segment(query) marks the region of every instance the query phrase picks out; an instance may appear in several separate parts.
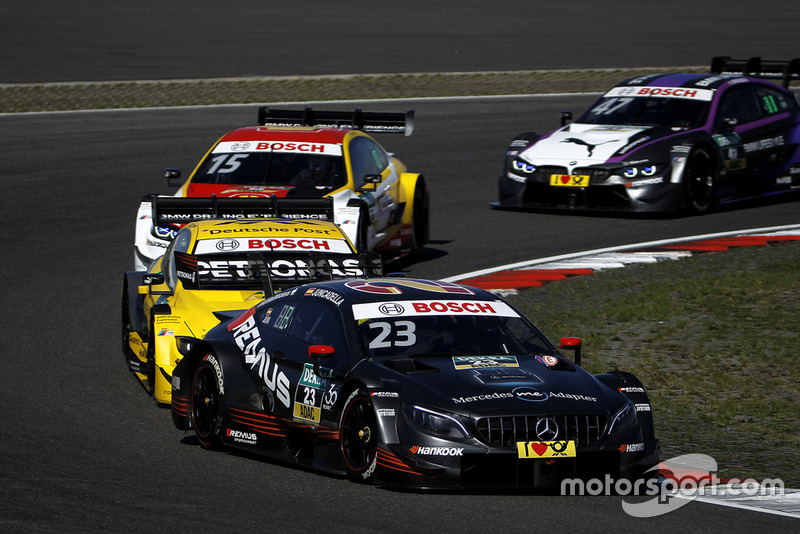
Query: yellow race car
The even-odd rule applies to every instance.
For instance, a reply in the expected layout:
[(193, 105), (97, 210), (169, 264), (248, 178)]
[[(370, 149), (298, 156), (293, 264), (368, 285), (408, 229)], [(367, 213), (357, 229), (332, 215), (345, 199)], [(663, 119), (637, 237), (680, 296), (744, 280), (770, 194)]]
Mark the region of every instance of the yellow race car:
[[(414, 123), (413, 109), (403, 113), (366, 111), (290, 110), (261, 107), (258, 116), (258, 125), (239, 128), (225, 134), (213, 145), (185, 182), (179, 169), (166, 169), (167, 185), (181, 187), (172, 195), (145, 195), (136, 214), (134, 269), (143, 270), (161, 255), (182, 224), (209, 215), (221, 216), (233, 210), (278, 218), (323, 217), (318, 208), (331, 203), (333, 209), (326, 219), (338, 224), (357, 248), (379, 252), (387, 262), (417, 254), (429, 239), (429, 191), (422, 174), (414, 172), (370, 135), (376, 133), (403, 133), (410, 136)], [(271, 208), (271, 199), (286, 201), (277, 208)]]
[(274, 294), (304, 283), (316, 281), (381, 275), (381, 258), (375, 253), (358, 252), (339, 226), (329, 221), (305, 219), (215, 219), (192, 222), (182, 228), (163, 253), (146, 271), (125, 272), (122, 291), (122, 349), (129, 368), (159, 405), (169, 405), (171, 401), (171, 382), (173, 369), (181, 357), (176, 345), (178, 335), (202, 338), (209, 329)]

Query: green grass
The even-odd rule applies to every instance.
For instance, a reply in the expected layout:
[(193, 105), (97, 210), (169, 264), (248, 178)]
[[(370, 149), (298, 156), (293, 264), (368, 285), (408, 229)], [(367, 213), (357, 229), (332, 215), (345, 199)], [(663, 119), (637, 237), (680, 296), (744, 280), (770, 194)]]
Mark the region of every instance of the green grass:
[(572, 334), (584, 338), (583, 367), (594, 373), (617, 369), (633, 372), (642, 380), (650, 393), (657, 433), (662, 442), (664, 460), (681, 454), (706, 453), (717, 459), (720, 477), (783, 478), (788, 487), (800, 485), (800, 373), (800, 243), (741, 249), (607, 271), (527, 290), (509, 298), (553, 340)]
[(27, 84), (0, 84), (0, 113), (92, 109), (106, 109), (284, 102), (305, 102), (339, 100), (468, 96), (581, 92), (601, 92), (626, 78), (666, 71), (706, 72), (708, 67), (675, 67), (656, 69), (649, 68), (433, 73), (412, 73), (357, 75), (289, 76), (211, 79)]

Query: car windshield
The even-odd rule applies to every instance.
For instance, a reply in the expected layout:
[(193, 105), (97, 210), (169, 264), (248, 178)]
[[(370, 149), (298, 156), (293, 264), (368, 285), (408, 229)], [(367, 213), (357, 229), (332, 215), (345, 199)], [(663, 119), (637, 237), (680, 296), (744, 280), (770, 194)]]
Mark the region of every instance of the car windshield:
[(605, 125), (622, 125), (663, 126), (685, 128), (695, 128), (700, 126), (705, 122), (710, 102), (704, 101), (665, 97), (623, 97), (613, 96), (603, 98), (596, 103), (575, 121), (579, 123)]
[(552, 351), (552, 347), (540, 332), (519, 317), (451, 315), (413, 316), (362, 320), (358, 322), (358, 330), (364, 350), (369, 357), (440, 355), (489, 355), (546, 353)]
[(266, 152), (212, 153), (202, 162), (194, 176), (192, 182), (200, 184), (262, 185), (273, 186), (289, 186), (318, 191), (321, 196), (346, 184), (346, 177), (341, 156), (296, 153)]

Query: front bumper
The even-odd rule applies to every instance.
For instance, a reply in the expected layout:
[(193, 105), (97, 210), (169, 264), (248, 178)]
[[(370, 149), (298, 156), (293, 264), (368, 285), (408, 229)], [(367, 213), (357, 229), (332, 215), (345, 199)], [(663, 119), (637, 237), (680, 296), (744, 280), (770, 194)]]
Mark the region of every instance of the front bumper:
[(679, 211), (685, 209), (685, 196), (683, 184), (670, 181), (670, 175), (668, 173), (647, 180), (627, 181), (620, 178), (612, 177), (602, 182), (593, 182), (585, 187), (563, 186), (551, 186), (547, 177), (533, 175), (523, 182), (510, 179), (506, 173), (498, 179), (499, 200), (490, 204), (496, 208), (519, 209), (550, 209), (640, 212), (645, 213)]
[(642, 452), (621, 452), (617, 446), (596, 446), (578, 449), (575, 458), (549, 458), (533, 459), (521, 458), (513, 451), (497, 448), (453, 447), (428, 447), (437, 451), (448, 450), (449, 454), (430, 456), (415, 454), (412, 449), (402, 445), (384, 445), (380, 448), (375, 476), (378, 484), (392, 487), (469, 489), (475, 488), (513, 489), (530, 488), (559, 488), (565, 480), (575, 479), (586, 480), (609, 476), (615, 479), (634, 479), (644, 476), (645, 472), (659, 462), (660, 443), (655, 439), (644, 443)]

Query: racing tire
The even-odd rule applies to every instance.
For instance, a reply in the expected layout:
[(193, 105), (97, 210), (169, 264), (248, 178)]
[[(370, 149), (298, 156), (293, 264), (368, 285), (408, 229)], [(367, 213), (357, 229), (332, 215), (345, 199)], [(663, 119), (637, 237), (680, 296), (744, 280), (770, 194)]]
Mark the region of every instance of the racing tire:
[(222, 419), (221, 392), (223, 388), (221, 367), (213, 354), (207, 354), (198, 363), (193, 374), (190, 410), (192, 426), (202, 447), (208, 449), (218, 449), (220, 444), (220, 432)]
[(368, 240), (367, 235), (370, 222), (369, 215), (369, 209), (365, 206), (363, 204), (359, 211), (359, 217), (355, 245), (358, 250), (367, 250), (367, 242)]
[(707, 212), (713, 207), (716, 182), (716, 172), (713, 158), (707, 150), (697, 147), (690, 153), (684, 175), (684, 182), (686, 206), (691, 213), (699, 214)]
[(413, 226), (411, 254), (418, 255), (421, 251), (422, 247), (430, 240), (430, 213), (429, 198), (424, 181), (421, 176), (417, 182), (414, 192), (412, 222)]
[(377, 418), (369, 395), (364, 390), (356, 389), (348, 398), (343, 409), (340, 422), (340, 433), (339, 440), (342, 459), (349, 479), (357, 482), (368, 483), (372, 481), (376, 467), (378, 435)]

